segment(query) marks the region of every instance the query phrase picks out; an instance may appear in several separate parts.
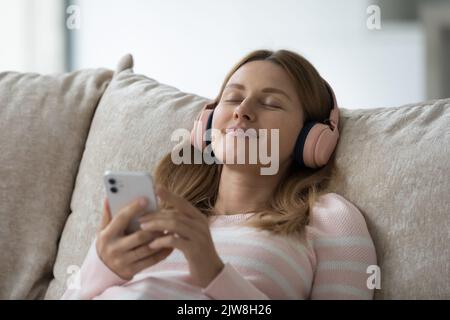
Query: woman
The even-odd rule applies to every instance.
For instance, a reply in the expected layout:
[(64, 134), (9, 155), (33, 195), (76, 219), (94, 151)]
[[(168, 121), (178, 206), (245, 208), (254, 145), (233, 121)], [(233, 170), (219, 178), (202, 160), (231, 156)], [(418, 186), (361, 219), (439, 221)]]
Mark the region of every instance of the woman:
[[(246, 55), (228, 74), (216, 99), (206, 107), (214, 111), (208, 118), (213, 132), (210, 145), (218, 164), (174, 164), (170, 154), (166, 155), (155, 168), (155, 178), (160, 205), (160, 211), (141, 217), (142, 230), (130, 235), (124, 235), (124, 230), (131, 219), (142, 214), (138, 201), (132, 203), (112, 219), (105, 199), (103, 217), (98, 233), (81, 268), (79, 288), (69, 288), (61, 299), (341, 299), (372, 299), (373, 291), (367, 287), (367, 268), (377, 263), (374, 246), (362, 215), (354, 205), (337, 193), (325, 193), (323, 190), (332, 173), (332, 163), (324, 150), (310, 151), (305, 143), (307, 128), (312, 121), (323, 123), (331, 118), (329, 141), (338, 138), (336, 108), (333, 91), (308, 61), (296, 53), (285, 50), (275, 51), (259, 50)], [(248, 137), (226, 129), (233, 126), (248, 129), (277, 131), (279, 140), (265, 139), (268, 150), (277, 148), (278, 169), (275, 174), (261, 174), (261, 169), (268, 166), (258, 159), (256, 163), (249, 163), (249, 144), (251, 139), (261, 140), (262, 136)], [(240, 148), (231, 143), (244, 138), (245, 164), (239, 164), (235, 161)], [(189, 146), (193, 152), (203, 151), (206, 142)], [(151, 235), (159, 231), (159, 237), (151, 241)]]

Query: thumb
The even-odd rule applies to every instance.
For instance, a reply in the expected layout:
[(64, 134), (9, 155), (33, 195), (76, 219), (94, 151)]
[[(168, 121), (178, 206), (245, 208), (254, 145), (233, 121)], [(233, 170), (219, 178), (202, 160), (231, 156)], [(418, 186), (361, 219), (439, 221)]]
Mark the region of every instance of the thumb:
[(112, 219), (110, 210), (109, 203), (107, 197), (105, 197), (103, 203), (103, 212), (99, 228), (99, 231), (103, 230), (109, 224)]

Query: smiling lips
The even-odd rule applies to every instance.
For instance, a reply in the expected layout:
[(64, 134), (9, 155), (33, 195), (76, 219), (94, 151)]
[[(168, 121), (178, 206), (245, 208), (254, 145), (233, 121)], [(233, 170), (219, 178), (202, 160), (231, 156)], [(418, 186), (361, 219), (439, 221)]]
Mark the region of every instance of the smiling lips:
[(234, 127), (230, 127), (225, 130), (227, 136), (228, 135), (236, 136), (240, 137), (242, 136), (253, 137), (258, 137), (258, 133), (256, 129), (252, 128), (247, 128), (247, 129), (237, 126), (232, 126)]

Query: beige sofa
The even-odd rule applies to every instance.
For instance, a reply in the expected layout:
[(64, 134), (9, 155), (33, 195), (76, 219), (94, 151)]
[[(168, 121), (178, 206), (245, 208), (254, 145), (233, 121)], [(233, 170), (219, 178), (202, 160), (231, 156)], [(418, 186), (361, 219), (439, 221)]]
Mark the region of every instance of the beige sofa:
[[(121, 59), (115, 71), (104, 69), (84, 70), (63, 74), (43, 75), (28, 73), (0, 72), (0, 219), (0, 299), (59, 299), (84, 259), (100, 218), (104, 193), (101, 174), (107, 169), (152, 171), (160, 157), (171, 150), (175, 143), (170, 141), (170, 134), (176, 127), (190, 129), (198, 112), (208, 99), (176, 89), (134, 72), (132, 56), (128, 55)], [(381, 275), (381, 288), (375, 291), (375, 299), (450, 299), (450, 98), (417, 103), (399, 107), (353, 110), (341, 108), (340, 137), (335, 159), (338, 170), (329, 188), (329, 192), (337, 192), (351, 201), (363, 212), (376, 246)]]

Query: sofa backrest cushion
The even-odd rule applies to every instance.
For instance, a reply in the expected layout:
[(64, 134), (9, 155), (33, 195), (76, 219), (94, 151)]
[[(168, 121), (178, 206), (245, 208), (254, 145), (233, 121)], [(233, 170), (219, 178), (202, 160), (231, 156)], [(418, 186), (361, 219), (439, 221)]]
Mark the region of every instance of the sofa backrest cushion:
[(112, 77), (112, 70), (96, 69), (61, 74), (43, 75), (32, 73), (0, 72), (0, 251), (2, 255), (0, 262), (0, 299), (36, 299), (43, 298), (52, 277), (52, 268), (55, 260), (59, 238), (70, 210), (69, 206), (75, 180), (93, 114), (102, 94)]
[(364, 215), (377, 250), (378, 265), (381, 272), (381, 289), (375, 291), (374, 299), (450, 299), (450, 202), (449, 198), (450, 184), (450, 99), (430, 101), (398, 107), (355, 110), (342, 110), (341, 115), (341, 137), (337, 151), (335, 161), (338, 172), (329, 186), (330, 191), (340, 193), (355, 204)]

